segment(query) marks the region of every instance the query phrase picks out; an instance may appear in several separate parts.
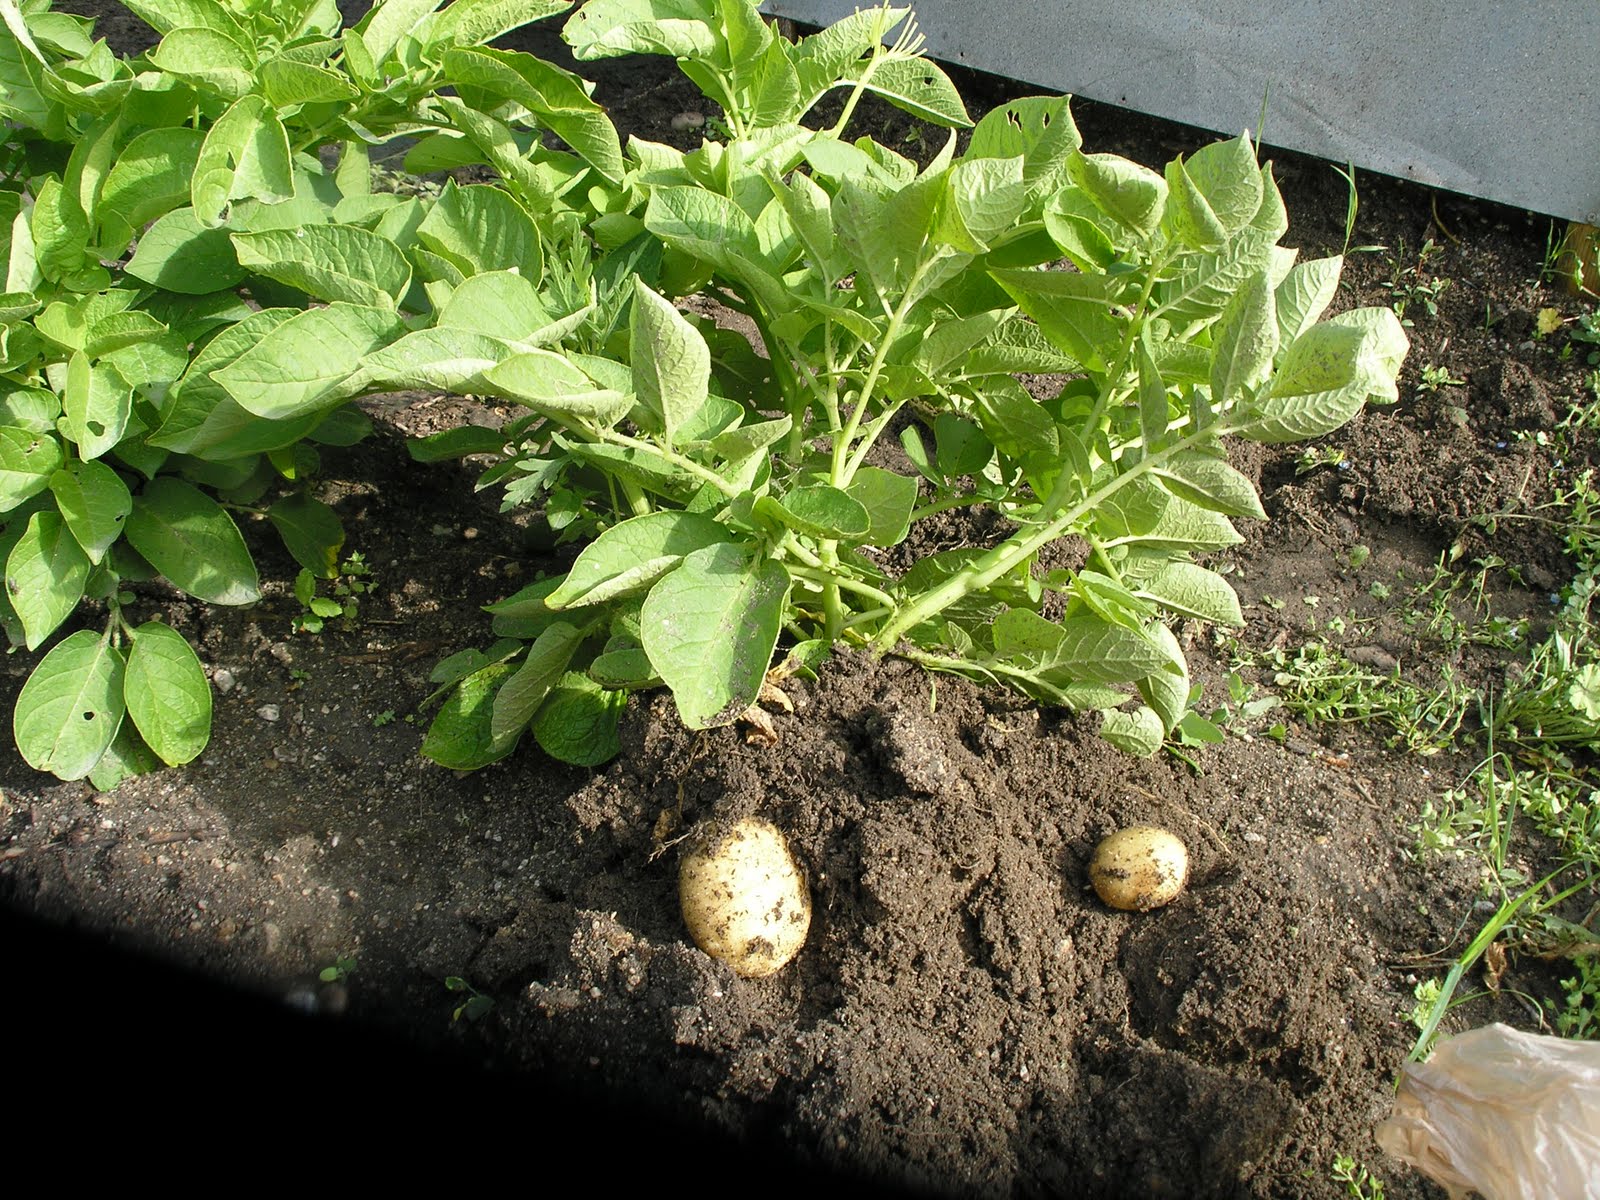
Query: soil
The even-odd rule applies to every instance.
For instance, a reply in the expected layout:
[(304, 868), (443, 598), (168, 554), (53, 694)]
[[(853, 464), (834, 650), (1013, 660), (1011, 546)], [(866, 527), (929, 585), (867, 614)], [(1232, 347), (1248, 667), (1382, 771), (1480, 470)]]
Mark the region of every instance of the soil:
[[(1408, 1020), (1417, 980), (1437, 976), (1485, 918), (1472, 859), (1417, 856), (1419, 814), (1473, 763), (1394, 748), (1374, 729), (1289, 725), (1286, 741), (1247, 733), (1191, 755), (1134, 761), (1097, 740), (1090, 721), (859, 654), (834, 658), (815, 683), (794, 680), (776, 747), (748, 745), (738, 729), (686, 732), (663, 694), (630, 703), (620, 758), (594, 772), (558, 765), (528, 746), (492, 769), (457, 775), (418, 756), (433, 663), (488, 636), (481, 608), (552, 564), (527, 520), (503, 515), (466, 466), (413, 464), (404, 440), (471, 417), (462, 398), (402, 396), (371, 404), (380, 432), (360, 447), (325, 453), (325, 492), (379, 583), (355, 622), (294, 634), (293, 566), (264, 527), (246, 530), (269, 586), (250, 610), (210, 608), (153, 587), (140, 600), (195, 641), (216, 685), (215, 735), (199, 761), (100, 793), (31, 773), (5, 738), (0, 754), (0, 896), (14, 925), (15, 962), (49, 956), (15, 995), (22, 1027), (60, 1056), (89, 1055), (112, 1077), (156, 1048), (169, 1079), (206, 1078), (204, 1106), (252, 1085), (219, 1069), (214, 1039), (353, 1088), (432, 1070), (440, 1122), (478, 1118), (481, 1096), (541, 1106), (555, 1135), (607, 1139), (624, 1128), (634, 1149), (577, 1162), (599, 1182), (661, 1173), (660, 1155), (738, 1147), (786, 1186), (820, 1173), (835, 1187), (971, 1196), (1331, 1197), (1333, 1157), (1348, 1153), (1376, 1168), (1394, 1198), (1442, 1195), (1372, 1142), (1416, 1030)], [(1351, 256), (1338, 305), (1391, 304), (1393, 277), (1433, 244), (1414, 281), (1446, 281), (1435, 315), (1408, 304), (1413, 344), (1396, 406), (1372, 409), (1321, 444), (1344, 462), (1301, 473), (1294, 448), (1240, 448), (1235, 461), (1259, 480), (1270, 517), (1217, 562), (1231, 571), (1246, 607), (1245, 647), (1293, 646), (1345, 614), (1347, 645), (1420, 679), (1438, 675), (1437, 647), (1401, 619), (1403, 596), (1457, 546), (1461, 569), (1491, 552), (1520, 569), (1525, 589), (1496, 574), (1495, 611), (1537, 614), (1569, 570), (1558, 541), (1531, 521), (1486, 529), (1476, 518), (1538, 504), (1552, 462), (1523, 432), (1550, 427), (1581, 394), (1580, 368), (1533, 332), (1538, 308), (1578, 309), (1538, 280), (1551, 224), (1544, 218), (1366, 175), (1354, 241), (1388, 248)], [(768, 980), (740, 980), (687, 942), (676, 903), (677, 838), (699, 821), (750, 813), (781, 824), (809, 874), (816, 915), (800, 959)], [(1107, 911), (1087, 888), (1087, 861), (1098, 838), (1127, 823), (1161, 823), (1186, 839), (1194, 861), (1190, 889), (1171, 907), (1142, 916)], [(587, 69), (624, 131), (687, 146), (671, 118), (700, 104), (670, 63), (652, 59)], [(1346, 185), (1328, 164), (1284, 153), (1277, 169), (1302, 257), (1337, 252), (1345, 240)], [(1074, 109), (1088, 145), (1158, 165), (1209, 140), (1205, 133), (1080, 101)], [(1447, 1028), (1537, 1019), (1511, 995), (1556, 997), (1559, 967), (1513, 954), (1500, 994), (1455, 1010)], [(1198, 626), (1182, 631), (1211, 705), (1226, 699), (1229, 642)], [(1006, 82), (965, 71), (957, 77), (975, 113), (1020, 93)], [(1496, 678), (1504, 653), (1470, 646), (1451, 667), (1468, 683)], [(916, 153), (911, 120), (882, 109), (862, 129)], [(494, 1002), (480, 1020), (456, 1019), (458, 976)], [(5, 659), (0, 702), (8, 712), (35, 656)], [(125, 49), (141, 27), (118, 9), (101, 28)], [(1425, 365), (1446, 365), (1457, 384), (1419, 390)], [(509, 43), (560, 57), (544, 33)]]

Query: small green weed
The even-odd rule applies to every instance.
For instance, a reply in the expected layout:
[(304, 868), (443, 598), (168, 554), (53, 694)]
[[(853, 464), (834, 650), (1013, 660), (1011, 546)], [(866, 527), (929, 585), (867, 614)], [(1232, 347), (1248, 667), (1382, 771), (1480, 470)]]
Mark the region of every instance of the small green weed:
[(1557, 1032), (1566, 1038), (1600, 1039), (1600, 955), (1591, 953), (1573, 958), (1575, 973), (1572, 978), (1560, 981), (1566, 1004), (1554, 1014)]
[(464, 979), (457, 976), (449, 976), (444, 981), (444, 985), (449, 991), (468, 994), (466, 999), (452, 1011), (452, 1021), (459, 1021), (464, 1018), (470, 1022), (477, 1021), (493, 1009), (495, 1002), (494, 998), (480, 992)]
[(1403, 326), (1411, 327), (1414, 323), (1407, 313), (1414, 317), (1419, 310), (1425, 313), (1429, 319), (1437, 317), (1439, 300), (1452, 284), (1450, 278), (1432, 278), (1427, 269), (1429, 261), (1443, 250), (1431, 238), (1426, 240), (1418, 252), (1416, 262), (1403, 264), (1406, 248), (1401, 244), (1399, 256), (1391, 260), (1391, 275), (1388, 286), (1392, 299), (1392, 308)]
[(319, 579), (309, 569), (302, 569), (295, 579), (294, 594), (304, 610), (294, 618), (293, 627), (296, 632), (315, 634), (322, 632), (327, 620), (341, 618), (349, 626), (358, 620), (360, 599), (371, 594), (378, 584), (360, 552), (353, 552), (339, 565), (338, 573), (328, 584), (328, 594), (319, 594)]
[(1334, 1159), (1330, 1176), (1333, 1182), (1345, 1184), (1345, 1195), (1353, 1200), (1385, 1200), (1386, 1195), (1384, 1185), (1381, 1180), (1351, 1156), (1341, 1154)]
[(1435, 365), (1430, 363), (1422, 368), (1418, 391), (1425, 393), (1434, 393), (1446, 387), (1465, 386), (1467, 380), (1453, 376), (1447, 367)]
[(1302, 476), (1325, 467), (1346, 468), (1346, 458), (1345, 451), (1337, 447), (1323, 446), (1308, 448), (1302, 451), (1295, 458), (1295, 472), (1297, 476)]
[(339, 956), (333, 965), (323, 968), (319, 973), (318, 979), (324, 983), (346, 982), (357, 967), (357, 961), (351, 956)]
[(1282, 648), (1272, 649), (1244, 662), (1272, 670), (1274, 684), (1287, 710), (1314, 724), (1377, 724), (1391, 730), (1391, 743), (1425, 756), (1435, 755), (1452, 744), (1470, 710), (1473, 697), (1469, 690), (1457, 682), (1448, 666), (1442, 669), (1439, 684), (1425, 688), (1396, 673), (1385, 675), (1355, 664), (1327, 642), (1312, 640), (1293, 651)]

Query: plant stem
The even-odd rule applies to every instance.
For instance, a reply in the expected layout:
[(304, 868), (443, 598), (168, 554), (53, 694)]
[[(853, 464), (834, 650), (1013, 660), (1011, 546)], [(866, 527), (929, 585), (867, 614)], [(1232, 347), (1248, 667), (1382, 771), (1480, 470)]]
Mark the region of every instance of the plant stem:
[[(791, 576), (825, 588), (831, 582), (838, 588), (861, 596), (879, 605), (878, 615), (895, 610), (897, 606), (892, 597), (872, 586), (841, 575), (835, 576), (828, 574), (825, 568), (814, 568), (787, 562), (784, 566)], [(856, 624), (869, 614), (864, 613), (852, 618), (849, 624)]]
[[(983, 590), (1047, 544), (1068, 533), (1072, 526), (1131, 481), (1195, 446), (1230, 432), (1228, 427), (1219, 423), (1170, 445), (1149, 456), (1085, 496), (1048, 523), (1021, 530), (903, 608), (873, 639), (874, 652), (880, 656), (893, 648), (903, 633), (930, 619), (970, 593)], [(1059, 510), (1076, 478), (1070, 471), (1063, 470), (1044, 511)]]
[(887, 359), (888, 354), (918, 296), (918, 288), (934, 260), (925, 258), (918, 266), (906, 286), (899, 304), (892, 313), (861, 388), (859, 398), (843, 428), (834, 438), (833, 460), (830, 481), (836, 488), (845, 488), (887, 420), (875, 420), (870, 429), (870, 435), (853, 456), (850, 451)]

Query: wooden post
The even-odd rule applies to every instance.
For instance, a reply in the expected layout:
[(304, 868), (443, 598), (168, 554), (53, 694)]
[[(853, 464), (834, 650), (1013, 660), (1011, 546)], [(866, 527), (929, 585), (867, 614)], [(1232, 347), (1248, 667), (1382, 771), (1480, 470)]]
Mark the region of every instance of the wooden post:
[(1569, 224), (1557, 256), (1556, 265), (1568, 291), (1574, 295), (1600, 296), (1600, 227), (1573, 222)]

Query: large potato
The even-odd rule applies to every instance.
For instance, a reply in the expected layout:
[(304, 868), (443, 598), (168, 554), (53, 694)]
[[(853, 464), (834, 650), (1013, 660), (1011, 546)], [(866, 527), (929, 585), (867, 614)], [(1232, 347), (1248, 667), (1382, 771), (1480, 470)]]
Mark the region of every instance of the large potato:
[(782, 833), (772, 823), (748, 817), (729, 825), (714, 825), (704, 831), (682, 860), (679, 883), (680, 903), (684, 921), (697, 947), (726, 963), (740, 976), (759, 977), (776, 972), (794, 957), (804, 943), (810, 924), (811, 906), (807, 885)]
[(1090, 867), (1090, 879), (1097, 893), (1106, 904), (1120, 910), (1144, 912), (1171, 902), (1182, 890), (1188, 877), (1188, 856), (1184, 842), (1167, 830), (1151, 826), (1132, 826), (1113, 833), (1097, 846)]

